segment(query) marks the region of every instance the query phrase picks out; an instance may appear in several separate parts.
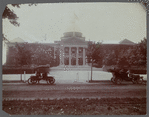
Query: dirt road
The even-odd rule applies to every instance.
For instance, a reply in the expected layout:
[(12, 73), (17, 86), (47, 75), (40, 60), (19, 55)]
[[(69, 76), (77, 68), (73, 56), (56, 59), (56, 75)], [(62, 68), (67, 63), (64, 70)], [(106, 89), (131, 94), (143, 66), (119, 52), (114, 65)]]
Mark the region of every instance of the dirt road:
[(103, 98), (120, 97), (118, 98), (130, 97), (134, 98), (135, 97), (139, 98), (146, 97), (146, 92), (147, 88), (146, 85), (142, 85), (129, 83), (125, 83), (121, 85), (115, 85), (108, 81), (107, 82), (91, 83), (82, 83), (66, 84), (60, 84), (48, 85), (43, 83), (34, 85), (29, 85), (25, 83), (3, 83), (3, 99), (46, 99), (53, 99), (58, 98), (56, 99), (63, 98)]

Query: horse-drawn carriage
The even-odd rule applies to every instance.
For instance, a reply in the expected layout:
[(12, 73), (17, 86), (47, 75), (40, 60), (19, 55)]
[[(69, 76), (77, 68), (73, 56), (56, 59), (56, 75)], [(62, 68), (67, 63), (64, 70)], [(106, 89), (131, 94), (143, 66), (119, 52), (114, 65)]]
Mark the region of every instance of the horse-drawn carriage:
[(50, 70), (49, 66), (39, 66), (34, 69), (36, 74), (35, 76), (31, 76), (28, 80), (28, 84), (34, 84), (39, 83), (40, 80), (44, 80), (47, 81), (48, 84), (52, 84), (56, 81), (55, 80), (53, 76), (48, 76), (48, 74)]
[(140, 68), (140, 69), (136, 67), (123, 67), (115, 66), (112, 68), (108, 69), (108, 71), (112, 73), (113, 77), (111, 79), (112, 83), (117, 84), (121, 84), (123, 80), (124, 81), (130, 81), (134, 84), (141, 84), (143, 81), (143, 77), (140, 76), (140, 74), (146, 74), (146, 69), (144, 68)]

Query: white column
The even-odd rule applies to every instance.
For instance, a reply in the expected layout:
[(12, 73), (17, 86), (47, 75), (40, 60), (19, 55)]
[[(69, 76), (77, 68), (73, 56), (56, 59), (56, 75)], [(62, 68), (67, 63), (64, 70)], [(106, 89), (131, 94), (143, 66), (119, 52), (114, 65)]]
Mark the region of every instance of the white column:
[(86, 57), (85, 52), (85, 48), (83, 48), (83, 65), (85, 65), (85, 55)]
[(77, 50), (76, 55), (76, 66), (78, 66), (78, 56), (79, 52), (78, 51), (79, 47), (76, 47)]
[(64, 65), (64, 47), (62, 45), (60, 48), (60, 65)]
[(71, 47), (69, 47), (69, 65), (71, 65)]
[(62, 49), (62, 62), (64, 66), (64, 46)]
[(60, 46), (60, 65), (62, 65), (62, 48)]
[(55, 53), (55, 51), (56, 49), (54, 45), (54, 60), (56, 58)]

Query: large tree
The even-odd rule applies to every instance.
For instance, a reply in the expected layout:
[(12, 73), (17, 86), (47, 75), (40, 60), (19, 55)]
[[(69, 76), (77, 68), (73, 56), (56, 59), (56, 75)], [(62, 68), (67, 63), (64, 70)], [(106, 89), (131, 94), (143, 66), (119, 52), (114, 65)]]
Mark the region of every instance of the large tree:
[[(21, 24), (17, 21), (19, 18), (15, 12), (8, 7), (8, 5), (7, 5), (4, 10), (4, 11), (2, 15), (2, 19), (8, 19), (12, 25), (19, 27), (20, 25)], [(15, 7), (20, 8), (21, 4), (9, 4), (13, 7)], [(4, 35), (3, 33), (3, 40), (5, 41), (9, 41), (6, 37), (5, 33)], [(38, 4), (29, 3), (31, 4), (27, 4), (30, 6), (35, 5), (35, 6)]]
[(20, 44), (16, 43), (15, 49), (16, 47), (15, 58), (15, 64), (21, 66), (21, 82), (22, 80), (22, 76), (23, 72), (22, 67), (25, 65), (29, 66), (31, 63), (31, 53), (29, 47), (27, 43)]
[(96, 42), (98, 43), (92, 42), (88, 42), (87, 55), (87, 56), (88, 63), (91, 63), (91, 82), (92, 80), (92, 67), (94, 62), (97, 63), (100, 61), (102, 61), (102, 54), (100, 46), (101, 48), (101, 42)]
[(142, 41), (137, 44), (133, 46), (130, 48), (121, 50), (121, 52), (120, 50), (117, 57), (115, 53), (109, 53), (106, 57), (105, 62), (104, 60), (104, 64), (108, 66), (112, 65), (127, 66), (146, 66), (147, 64), (147, 40), (145, 37)]
[(32, 64), (41, 65), (51, 64), (49, 65), (52, 66), (53, 66), (54, 62), (54, 51), (53, 47), (44, 45), (43, 44), (39, 44), (34, 47), (30, 47), (34, 49), (31, 51), (32, 55)]
[[(19, 18), (16, 13), (7, 6), (6, 6), (2, 15), (2, 18), (5, 19), (7, 18), (10, 22), (12, 24), (15, 26), (19, 26), (21, 24), (17, 21), (18, 19)], [(21, 4), (11, 4), (12, 7), (15, 7), (20, 8)], [(38, 4), (29, 3), (31, 4), (27, 4), (30, 6), (35, 5), (35, 6)]]
[(94, 43), (96, 42), (88, 42), (87, 55), (88, 64), (89, 63), (94, 62), (98, 63), (97, 62), (102, 60), (102, 56), (103, 56), (101, 51), (101, 47), (102, 43), (100, 42)]
[(131, 51), (130, 49), (129, 52), (127, 56), (127, 58), (129, 62), (130, 65), (145, 66), (147, 65), (147, 40), (145, 37), (142, 41), (141, 39), (141, 42), (140, 42), (135, 46), (134, 47)]
[(31, 63), (31, 52), (28, 44), (26, 43), (19, 44), (17, 42), (15, 48), (16, 46), (15, 60), (16, 58), (16, 65), (20, 65), (21, 66), (26, 65), (30, 65)]
[[(7, 6), (6, 6), (4, 11), (2, 15), (2, 18), (5, 19), (7, 18), (10, 22), (12, 24), (15, 26), (19, 26), (19, 23), (17, 21), (18, 17), (13, 10), (12, 10)], [(20, 8), (20, 5), (18, 4), (10, 4), (14, 7)]]
[[(53, 47), (49, 45), (47, 45), (36, 43), (28, 44), (30, 43), (16, 43), (15, 47), (10, 47), (9, 50), (9, 54), (11, 58), (7, 61), (7, 65), (11, 65), (22, 66), (26, 65), (28, 66), (33, 65), (37, 66), (35, 65), (44, 65), (49, 64), (51, 66), (58, 66), (59, 64), (59, 51), (58, 47), (55, 51), (55, 54), (54, 53), (54, 47)], [(55, 55), (55, 57), (53, 56)]]

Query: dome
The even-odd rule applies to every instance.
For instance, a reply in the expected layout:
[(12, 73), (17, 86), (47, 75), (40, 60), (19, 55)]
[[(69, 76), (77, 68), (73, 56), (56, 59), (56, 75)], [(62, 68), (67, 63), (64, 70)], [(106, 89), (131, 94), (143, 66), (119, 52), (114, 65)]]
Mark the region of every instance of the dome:
[(70, 37), (74, 36), (78, 37), (82, 37), (82, 33), (80, 32), (65, 32), (64, 35), (64, 37)]

